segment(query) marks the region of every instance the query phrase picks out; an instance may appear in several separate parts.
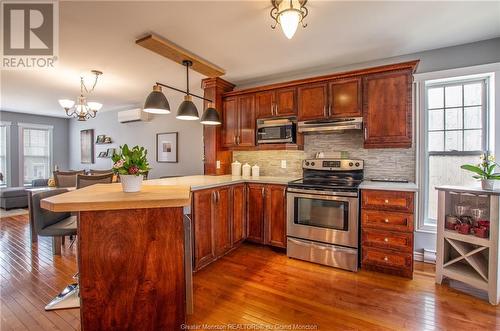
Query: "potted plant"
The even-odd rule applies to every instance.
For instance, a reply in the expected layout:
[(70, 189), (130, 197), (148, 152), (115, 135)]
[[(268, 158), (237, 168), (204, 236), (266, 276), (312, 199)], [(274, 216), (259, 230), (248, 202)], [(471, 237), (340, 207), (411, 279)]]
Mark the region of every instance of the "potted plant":
[(496, 167), (499, 166), (495, 161), (495, 157), (487, 152), (481, 155), (480, 158), (481, 162), (476, 165), (466, 164), (461, 166), (462, 169), (470, 171), (476, 174), (473, 178), (481, 180), (482, 188), (485, 190), (493, 190), (494, 186), (494, 180), (500, 180), (500, 173), (494, 172)]
[(113, 168), (114, 173), (119, 175), (122, 186), (124, 192), (136, 192), (140, 191), (145, 172), (146, 174), (150, 169), (147, 157), (147, 151), (144, 147), (134, 146), (133, 148), (129, 148), (127, 144), (120, 146), (120, 151), (113, 154), (112, 159), (114, 163)]

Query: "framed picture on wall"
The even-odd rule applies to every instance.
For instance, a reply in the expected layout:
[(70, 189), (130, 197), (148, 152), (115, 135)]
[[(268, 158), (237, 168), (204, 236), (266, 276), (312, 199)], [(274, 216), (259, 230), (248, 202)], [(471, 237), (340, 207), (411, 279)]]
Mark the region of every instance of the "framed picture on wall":
[(167, 133), (158, 133), (156, 136), (156, 158), (157, 162), (162, 163), (178, 163), (178, 132), (169, 132)]
[(94, 162), (94, 130), (92, 129), (89, 129), (85, 130), (81, 130), (80, 136), (81, 148), (81, 163), (84, 164), (93, 164)]

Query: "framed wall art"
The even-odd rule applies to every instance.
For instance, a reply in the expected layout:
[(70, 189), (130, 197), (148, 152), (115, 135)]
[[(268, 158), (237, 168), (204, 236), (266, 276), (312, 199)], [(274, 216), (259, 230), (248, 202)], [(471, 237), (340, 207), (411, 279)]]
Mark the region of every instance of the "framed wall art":
[(178, 132), (169, 132), (167, 133), (158, 133), (156, 136), (156, 158), (157, 162), (162, 163), (178, 163)]
[(81, 152), (81, 163), (84, 164), (93, 164), (94, 162), (94, 130), (92, 129), (89, 129), (85, 130), (81, 130), (80, 134)]

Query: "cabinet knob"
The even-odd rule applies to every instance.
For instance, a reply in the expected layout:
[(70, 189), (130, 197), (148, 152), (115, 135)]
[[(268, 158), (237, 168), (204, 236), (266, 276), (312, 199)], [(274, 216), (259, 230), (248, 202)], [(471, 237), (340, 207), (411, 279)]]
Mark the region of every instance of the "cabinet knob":
[(385, 204), (388, 204), (389, 202), (388, 198), (387, 200), (386, 198), (384, 201)]
[(389, 223), (389, 219), (386, 218), (384, 221), (385, 223)]
[(388, 242), (390, 240), (388, 238), (384, 238), (384, 242)]
[(384, 261), (388, 261), (388, 257), (386, 255), (384, 258)]

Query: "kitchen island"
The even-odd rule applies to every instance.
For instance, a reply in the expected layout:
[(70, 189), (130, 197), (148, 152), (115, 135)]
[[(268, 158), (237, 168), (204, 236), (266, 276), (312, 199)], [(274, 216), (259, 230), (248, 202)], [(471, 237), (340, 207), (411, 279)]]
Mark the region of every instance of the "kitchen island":
[(41, 203), (42, 208), (57, 212), (78, 212), (78, 261), (81, 309), (80, 310), (82, 330), (179, 330), (186, 318), (186, 293), (185, 288), (183, 207), (191, 205), (191, 196), (190, 187), (185, 185), (144, 185), (140, 193), (123, 193), (120, 184), (97, 184), (92, 186), (44, 199)]

